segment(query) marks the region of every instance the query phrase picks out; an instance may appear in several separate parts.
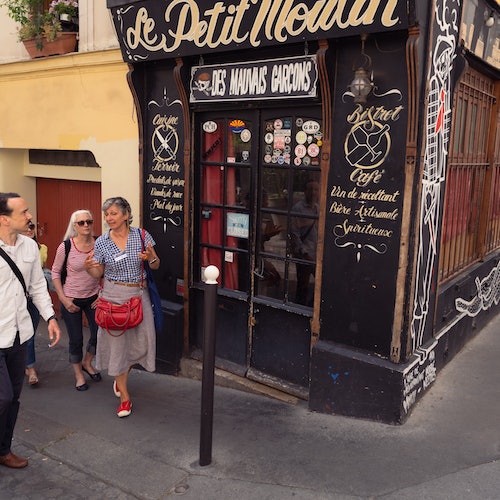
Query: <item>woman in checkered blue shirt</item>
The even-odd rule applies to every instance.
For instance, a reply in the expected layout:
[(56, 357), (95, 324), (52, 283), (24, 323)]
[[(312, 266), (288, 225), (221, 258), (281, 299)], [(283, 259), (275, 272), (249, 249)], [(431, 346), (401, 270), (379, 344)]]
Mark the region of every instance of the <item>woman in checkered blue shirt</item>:
[(105, 329), (99, 328), (96, 361), (96, 369), (107, 370), (109, 375), (114, 377), (113, 388), (115, 395), (121, 399), (117, 412), (118, 417), (130, 416), (132, 406), (127, 383), (129, 371), (135, 365), (140, 365), (147, 371), (155, 371), (156, 337), (152, 309), (148, 290), (145, 286), (144, 262), (148, 261), (152, 270), (159, 269), (160, 261), (154, 249), (155, 242), (148, 232), (144, 230), (144, 244), (142, 240), (143, 230), (131, 226), (132, 218), (130, 204), (123, 197), (113, 197), (105, 201), (102, 207), (105, 221), (109, 228), (108, 232), (97, 238), (93, 252), (86, 260), (86, 272), (97, 278), (104, 277), (102, 294), (103, 298), (118, 304), (124, 303), (133, 296), (142, 295), (143, 309), (143, 320), (137, 327), (129, 329), (121, 336), (110, 336)]

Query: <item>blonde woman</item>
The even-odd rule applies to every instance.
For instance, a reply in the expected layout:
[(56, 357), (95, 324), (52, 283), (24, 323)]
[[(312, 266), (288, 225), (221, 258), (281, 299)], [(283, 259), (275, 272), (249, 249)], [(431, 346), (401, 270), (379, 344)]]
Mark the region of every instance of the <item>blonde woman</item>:
[[(96, 354), (97, 336), (97, 325), (95, 321), (95, 311), (99, 289), (99, 279), (94, 278), (87, 273), (84, 266), (86, 259), (94, 250), (93, 219), (90, 210), (78, 210), (72, 213), (64, 239), (57, 249), (52, 269), (52, 280), (61, 304), (61, 311), (66, 327), (69, 339), (69, 361), (72, 365), (75, 378), (75, 387), (77, 391), (86, 391), (89, 387), (85, 379), (84, 372), (95, 382), (101, 381), (101, 376), (92, 365), (92, 361)], [(83, 356), (83, 337), (82, 314), (84, 312), (89, 324), (90, 336), (86, 348), (85, 356)], [(69, 251), (66, 255), (65, 241), (69, 241)]]

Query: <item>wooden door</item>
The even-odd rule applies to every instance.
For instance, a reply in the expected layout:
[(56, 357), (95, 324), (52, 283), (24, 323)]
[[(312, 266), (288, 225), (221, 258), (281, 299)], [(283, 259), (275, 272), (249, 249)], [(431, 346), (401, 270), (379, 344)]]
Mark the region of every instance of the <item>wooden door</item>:
[(296, 106), (292, 108), (268, 108), (260, 110), (221, 110), (198, 113), (195, 122), (196, 151), (195, 178), (194, 280), (191, 298), (193, 316), (189, 322), (195, 334), (195, 352), (202, 344), (203, 326), (199, 320), (202, 316), (202, 270), (209, 265), (216, 265), (220, 269), (216, 331), (216, 355), (219, 366), (281, 388), (287, 387), (302, 395), (309, 384), (309, 369), (311, 334), (310, 325), (314, 302), (321, 144), (323, 137), (320, 106)]

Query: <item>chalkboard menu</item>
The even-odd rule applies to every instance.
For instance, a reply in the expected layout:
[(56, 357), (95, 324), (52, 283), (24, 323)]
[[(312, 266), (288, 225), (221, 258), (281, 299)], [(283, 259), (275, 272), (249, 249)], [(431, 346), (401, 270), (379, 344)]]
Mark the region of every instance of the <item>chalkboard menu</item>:
[(161, 68), (149, 69), (142, 113), (144, 127), (143, 148), (143, 217), (144, 225), (154, 237), (157, 243), (157, 250), (162, 262), (157, 281), (163, 299), (179, 301), (182, 294), (184, 237), (185, 188), (184, 141), (184, 133), (183, 110), (173, 78), (173, 68), (165, 66)]
[[(373, 351), (385, 356), (389, 355), (395, 300), (395, 289), (399, 258), (403, 196), (407, 111), (403, 90), (406, 84), (403, 64), (401, 69), (385, 67), (389, 62), (380, 55), (380, 59), (373, 58), (373, 66), (378, 69), (377, 75), (387, 74), (387, 80), (377, 79), (375, 88), (365, 104), (355, 103), (348, 89), (350, 72), (337, 72), (344, 79), (336, 85), (337, 92), (332, 143), (332, 160), (328, 182), (324, 262), (323, 270), (329, 275), (323, 277), (321, 338)], [(356, 57), (355, 49), (339, 51), (339, 63), (347, 69)]]

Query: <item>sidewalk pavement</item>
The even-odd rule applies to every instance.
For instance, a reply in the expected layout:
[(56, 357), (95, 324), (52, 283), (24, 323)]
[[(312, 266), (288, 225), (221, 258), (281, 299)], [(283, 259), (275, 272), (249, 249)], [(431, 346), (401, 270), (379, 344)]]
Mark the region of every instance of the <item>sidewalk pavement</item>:
[(40, 381), (37, 387), (24, 386), (13, 448), (14, 453), (31, 458), (27, 469), (16, 470), (0, 467), (0, 499), (156, 499), (182, 497), (187, 500), (235, 499), (240, 500), (337, 500), (370, 499), (401, 500), (416, 499), (449, 500), (466, 499), (483, 500), (500, 498), (500, 388), (500, 314), (442, 371), (426, 396), (415, 407), (404, 425), (396, 426), (310, 412), (305, 401), (290, 404), (276, 399), (215, 386), (212, 463), (203, 467), (199, 465), (201, 382), (194, 380), (133, 370), (130, 376), (130, 388), (133, 404), (132, 416), (120, 419), (115, 414), (118, 402), (112, 391), (112, 379), (104, 373), (102, 382), (88, 381), (90, 388), (87, 392), (76, 392), (71, 368), (68, 363), (66, 333), (62, 345), (48, 350), (46, 326), (42, 324), (37, 334), (37, 365)]

